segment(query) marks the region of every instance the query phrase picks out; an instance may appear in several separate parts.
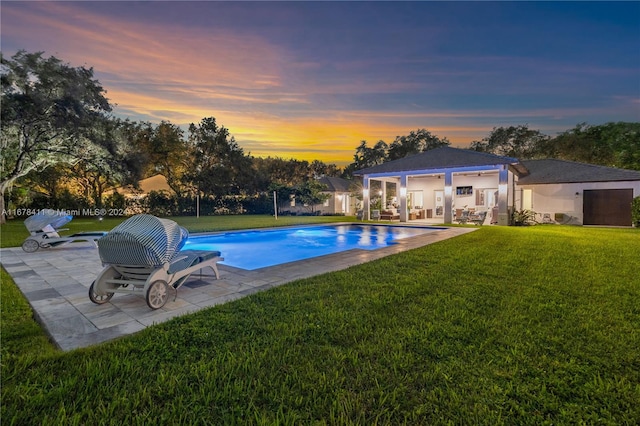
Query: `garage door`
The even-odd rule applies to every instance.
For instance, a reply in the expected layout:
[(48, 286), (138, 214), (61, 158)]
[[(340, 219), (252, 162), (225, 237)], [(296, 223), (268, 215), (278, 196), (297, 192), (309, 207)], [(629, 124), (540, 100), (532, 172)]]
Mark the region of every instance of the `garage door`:
[(584, 225), (631, 226), (631, 205), (633, 197), (633, 189), (609, 189), (605, 190), (584, 190), (583, 217), (583, 221)]

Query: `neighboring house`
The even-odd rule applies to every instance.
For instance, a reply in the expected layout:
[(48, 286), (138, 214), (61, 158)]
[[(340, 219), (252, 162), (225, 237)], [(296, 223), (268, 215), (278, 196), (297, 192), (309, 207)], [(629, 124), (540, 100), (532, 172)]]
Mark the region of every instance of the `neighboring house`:
[(330, 196), (323, 204), (319, 204), (312, 206), (307, 206), (295, 201), (295, 197), (292, 197), (290, 205), (286, 210), (297, 214), (315, 212), (322, 215), (355, 215), (356, 211), (356, 199), (352, 194), (351, 186), (352, 181), (336, 177), (323, 177), (318, 179), (318, 182), (326, 186), (327, 190), (322, 192)]
[[(452, 223), (463, 210), (488, 211), (487, 220), (502, 225), (509, 225), (511, 212), (525, 209), (535, 211), (540, 222), (617, 226), (631, 226), (631, 200), (640, 195), (640, 171), (626, 170), (558, 160), (529, 160), (521, 161), (515, 158), (449, 147), (442, 147), (358, 171), (354, 174), (362, 177), (364, 206), (370, 206), (370, 199), (378, 196), (369, 193), (372, 181), (382, 182), (382, 199), (388, 204), (387, 190), (396, 195), (394, 202), (398, 207), (401, 222), (422, 218), (441, 223)], [(369, 218), (371, 213), (367, 208), (364, 213), (365, 219)]]
[(327, 185), (328, 189), (325, 193), (328, 193), (330, 197), (328, 199), (325, 203), (316, 207), (316, 209), (321, 211), (322, 214), (335, 214), (354, 215), (355, 213), (356, 200), (352, 193), (351, 189), (352, 181), (336, 177), (323, 177), (318, 180), (321, 184)]
[(175, 194), (174, 192), (168, 184), (166, 179), (162, 174), (158, 174), (139, 181), (139, 189), (136, 189), (130, 186), (119, 187), (109, 191), (105, 191), (104, 195), (109, 195), (115, 192), (117, 192), (123, 195), (127, 198), (136, 199), (144, 198), (150, 191), (165, 192), (171, 195)]

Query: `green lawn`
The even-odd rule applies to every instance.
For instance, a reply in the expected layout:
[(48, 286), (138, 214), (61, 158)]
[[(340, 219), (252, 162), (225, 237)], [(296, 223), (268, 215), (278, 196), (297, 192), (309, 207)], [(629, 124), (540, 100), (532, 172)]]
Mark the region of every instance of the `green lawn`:
[(302, 280), (149, 328), (139, 334), (95, 347), (64, 353), (46, 347), (29, 319), (29, 309), (6, 275), (2, 280), (2, 424), (358, 424), (507, 424), (636, 424), (640, 418), (640, 283), (639, 271), (640, 230), (546, 226), (527, 227), (484, 227), (476, 232), (338, 272)]

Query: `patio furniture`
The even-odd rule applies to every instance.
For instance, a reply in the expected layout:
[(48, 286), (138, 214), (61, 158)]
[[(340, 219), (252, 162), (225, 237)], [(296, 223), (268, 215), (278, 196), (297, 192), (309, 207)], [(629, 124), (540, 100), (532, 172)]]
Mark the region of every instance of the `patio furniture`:
[(57, 231), (68, 230), (60, 227), (72, 221), (73, 216), (69, 215), (64, 212), (51, 209), (46, 209), (40, 211), (34, 215), (29, 217), (24, 221), (24, 225), (31, 234), (23, 243), (22, 248), (25, 252), (30, 253), (37, 251), (40, 248), (45, 248), (58, 247), (79, 241), (92, 241), (96, 246), (96, 240), (106, 235), (106, 231), (83, 232), (74, 234), (67, 236), (60, 236)]
[(556, 222), (551, 218), (551, 214), (549, 213), (544, 213), (542, 219), (542, 223), (547, 224), (552, 224)]
[(380, 220), (390, 220), (388, 221), (396, 220), (400, 220), (400, 216), (398, 212), (397, 211), (387, 210), (383, 210), (380, 214)]
[(96, 304), (103, 304), (109, 301), (115, 293), (131, 293), (139, 290), (143, 290), (147, 304), (151, 309), (158, 309), (164, 306), (168, 298), (169, 288), (174, 292), (174, 301), (177, 296), (177, 291), (192, 273), (210, 266), (219, 280), (217, 262), (224, 260), (218, 251), (188, 250), (180, 251), (188, 237), (188, 231), (171, 220), (158, 218), (154, 216), (142, 214), (130, 218), (123, 222), (98, 241), (98, 249), (100, 257), (105, 267), (89, 288), (89, 299)]
[(455, 221), (459, 223), (460, 224), (466, 224), (470, 219), (470, 214), (469, 210), (460, 210), (460, 214), (456, 213), (456, 216)]
[(381, 218), (380, 210), (372, 210), (371, 213), (371, 220), (380, 220)]
[(483, 225), (487, 215), (487, 211), (483, 211), (476, 214), (474, 214), (470, 215), (468, 221), (473, 223), (477, 225)]

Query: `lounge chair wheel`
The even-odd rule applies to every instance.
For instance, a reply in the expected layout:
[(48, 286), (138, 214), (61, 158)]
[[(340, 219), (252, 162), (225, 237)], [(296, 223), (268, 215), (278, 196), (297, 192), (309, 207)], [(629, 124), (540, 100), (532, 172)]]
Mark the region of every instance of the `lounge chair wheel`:
[(25, 252), (30, 253), (37, 251), (39, 249), (40, 245), (38, 241), (33, 239), (28, 239), (23, 242), (22, 247), (22, 248)]
[(146, 301), (148, 305), (151, 309), (158, 309), (164, 306), (168, 298), (168, 284), (164, 281), (159, 280), (154, 282), (150, 285), (146, 294)]
[(94, 288), (95, 284), (95, 280), (90, 286), (89, 291), (89, 297), (92, 302), (98, 304), (103, 304), (107, 302), (113, 297), (114, 293), (112, 292), (108, 292), (102, 295), (100, 295), (96, 293)]

